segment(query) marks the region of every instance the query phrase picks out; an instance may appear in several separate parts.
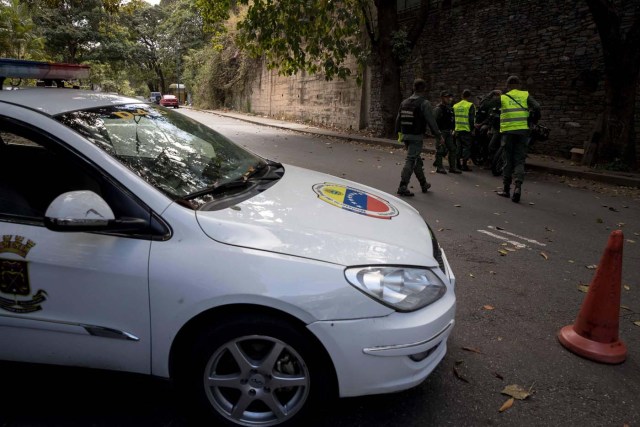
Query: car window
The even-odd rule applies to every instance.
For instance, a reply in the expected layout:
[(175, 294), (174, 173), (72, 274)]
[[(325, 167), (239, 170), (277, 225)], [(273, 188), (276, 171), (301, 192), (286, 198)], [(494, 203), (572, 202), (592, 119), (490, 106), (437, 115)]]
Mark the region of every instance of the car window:
[(59, 121), (75, 130), (151, 184), (172, 198), (177, 199), (222, 183), (240, 178), (253, 168), (264, 164), (264, 160), (238, 146), (217, 132), (187, 117), (170, 111), (164, 108), (146, 104), (130, 104), (66, 113), (57, 117)]
[(68, 191), (87, 190), (93, 191), (107, 201), (117, 217), (149, 218), (150, 213), (148, 209), (118, 187), (115, 183), (73, 152), (69, 151), (54, 139), (25, 124), (8, 119), (0, 118), (0, 220), (42, 223), (49, 204), (58, 196)]

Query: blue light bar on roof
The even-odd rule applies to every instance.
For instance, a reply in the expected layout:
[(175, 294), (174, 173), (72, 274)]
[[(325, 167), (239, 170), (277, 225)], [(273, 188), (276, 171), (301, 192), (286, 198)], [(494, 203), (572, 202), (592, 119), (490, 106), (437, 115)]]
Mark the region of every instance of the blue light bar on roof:
[(70, 80), (85, 79), (89, 77), (90, 71), (90, 67), (86, 65), (42, 62), (38, 61), (21, 60), (4, 58), (0, 58), (0, 78), (17, 78), (47, 80)]

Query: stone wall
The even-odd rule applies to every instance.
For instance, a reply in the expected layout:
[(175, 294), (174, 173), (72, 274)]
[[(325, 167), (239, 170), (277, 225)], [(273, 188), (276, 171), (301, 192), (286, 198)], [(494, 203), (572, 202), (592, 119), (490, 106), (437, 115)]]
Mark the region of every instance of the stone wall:
[(257, 68), (248, 92), (234, 102), (234, 107), (240, 110), (281, 119), (345, 129), (359, 129), (366, 126), (367, 107), (361, 108), (361, 104), (366, 101), (366, 96), (363, 97), (363, 87), (356, 84), (355, 76), (349, 78), (345, 81), (338, 79), (331, 81), (326, 81), (322, 75), (309, 75), (303, 72), (290, 77), (278, 75), (277, 70), (269, 70), (263, 65)]
[[(452, 90), (458, 100), (463, 89), (469, 88), (475, 96), (484, 95), (494, 88), (503, 89), (508, 75), (519, 75), (525, 87), (542, 106), (542, 123), (552, 129), (549, 141), (536, 143), (536, 151), (568, 157), (571, 147), (581, 147), (590, 138), (596, 118), (603, 108), (604, 96), (604, 69), (600, 39), (586, 2), (579, 0), (551, 0), (539, 1), (517, 0), (496, 0), (485, 2), (466, 0), (432, 0), (434, 11), (429, 18), (412, 60), (403, 67), (402, 94), (410, 94), (413, 79), (420, 76), (427, 81), (430, 99), (437, 102), (441, 89)], [(636, 118), (636, 133), (640, 132), (640, 96)], [(376, 106), (374, 101), (372, 115), (376, 114)], [(410, 19), (411, 11), (403, 16)]]

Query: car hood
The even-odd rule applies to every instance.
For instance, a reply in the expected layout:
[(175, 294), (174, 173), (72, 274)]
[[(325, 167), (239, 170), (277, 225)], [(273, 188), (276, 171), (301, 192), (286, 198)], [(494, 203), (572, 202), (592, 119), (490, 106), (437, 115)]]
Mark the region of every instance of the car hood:
[(420, 214), (411, 206), (398, 198), (370, 187), (328, 175), (292, 166), (286, 164), (284, 176), (267, 190), (247, 200), (225, 209), (213, 211), (196, 211), (197, 219), (203, 231), (214, 240), (227, 244), (313, 259), (343, 265), (388, 264), (417, 265), (431, 267), (439, 265), (433, 256), (433, 246), (431, 234)]

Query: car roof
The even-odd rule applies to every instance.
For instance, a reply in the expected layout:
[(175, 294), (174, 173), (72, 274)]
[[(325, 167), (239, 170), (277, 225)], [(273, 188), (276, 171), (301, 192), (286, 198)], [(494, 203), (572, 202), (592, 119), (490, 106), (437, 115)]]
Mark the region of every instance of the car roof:
[(176, 96), (171, 94), (165, 94), (167, 95), (163, 95), (163, 97), (170, 98), (176, 98)]
[(96, 108), (114, 105), (118, 105), (134, 103), (139, 104), (144, 102), (138, 99), (123, 96), (117, 94), (83, 90), (62, 88), (46, 88), (37, 87), (33, 88), (23, 88), (15, 90), (0, 90), (0, 103), (4, 102), (29, 108), (52, 116), (66, 112)]

